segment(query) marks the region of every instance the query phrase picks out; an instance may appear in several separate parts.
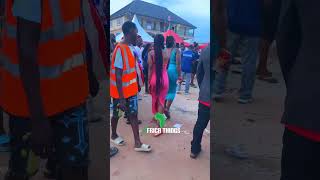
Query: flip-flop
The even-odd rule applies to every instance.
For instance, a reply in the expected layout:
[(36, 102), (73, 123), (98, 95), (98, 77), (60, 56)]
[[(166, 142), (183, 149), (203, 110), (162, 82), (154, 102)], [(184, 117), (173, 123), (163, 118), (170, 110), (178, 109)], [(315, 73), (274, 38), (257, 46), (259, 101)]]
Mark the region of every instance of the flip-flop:
[(111, 139), (110, 141), (116, 145), (121, 146), (125, 145), (125, 141), (124, 140), (121, 136), (119, 136), (115, 139)]
[(119, 148), (114, 147), (110, 147), (110, 157), (112, 157), (117, 154), (119, 150), (117, 149)]
[(140, 152), (150, 152), (151, 150), (151, 146), (146, 144), (142, 144), (139, 148), (134, 148), (135, 151)]
[(239, 146), (232, 146), (234, 147), (230, 147), (225, 150), (225, 152), (229, 155), (238, 159), (248, 159), (249, 157), (248, 153), (247, 153)]

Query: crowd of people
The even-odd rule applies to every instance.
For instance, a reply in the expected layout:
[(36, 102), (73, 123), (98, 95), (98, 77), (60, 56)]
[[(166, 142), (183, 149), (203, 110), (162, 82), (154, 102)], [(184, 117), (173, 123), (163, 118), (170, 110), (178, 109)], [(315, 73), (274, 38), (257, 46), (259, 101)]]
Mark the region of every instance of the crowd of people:
[[(169, 36), (165, 38), (162, 34), (155, 35), (153, 43), (147, 43), (143, 44), (143, 39), (138, 34), (136, 26), (133, 22), (127, 21), (122, 25), (122, 31), (124, 35), (121, 42), (116, 43), (114, 35), (111, 35), (111, 45), (113, 52), (111, 57), (110, 90), (110, 94), (113, 100), (112, 105), (113, 112), (111, 120), (111, 142), (119, 146), (125, 145), (125, 140), (117, 134), (117, 125), (122, 111), (132, 127), (135, 145), (134, 151), (140, 151), (147, 152), (151, 151), (151, 145), (141, 143), (139, 132), (139, 125), (141, 122), (138, 118), (138, 95), (141, 91), (143, 86), (145, 86), (145, 94), (150, 94), (152, 98), (152, 109), (153, 117), (151, 122), (158, 127), (162, 127), (159, 119), (166, 120), (171, 118), (170, 112), (170, 108), (175, 98), (176, 94), (180, 93), (183, 80), (185, 83), (185, 91), (184, 95), (189, 95), (189, 86), (197, 87), (193, 78), (197, 76), (200, 87), (199, 100), (204, 107), (199, 107), (199, 112), (201, 111), (198, 121), (194, 129), (194, 137), (190, 156), (194, 158), (201, 152), (201, 140), (203, 132), (209, 122), (210, 116), (210, 87), (206, 85), (210, 84), (210, 73), (207, 68), (204, 68), (203, 61), (210, 64), (210, 45), (200, 54), (199, 49), (199, 45), (195, 43), (186, 48), (183, 43), (177, 45), (173, 36)], [(163, 133), (163, 132), (161, 131), (154, 134), (155, 138)], [(113, 146), (114, 152), (119, 152)], [(200, 74), (195, 76), (198, 72)]]

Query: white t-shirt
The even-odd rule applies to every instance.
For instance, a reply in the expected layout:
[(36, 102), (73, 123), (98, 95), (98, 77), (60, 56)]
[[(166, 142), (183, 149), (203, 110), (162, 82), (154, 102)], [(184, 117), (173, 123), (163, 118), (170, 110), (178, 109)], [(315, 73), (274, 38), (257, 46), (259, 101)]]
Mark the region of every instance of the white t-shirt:
[(136, 52), (138, 55), (138, 60), (139, 64), (142, 64), (142, 60), (143, 62), (142, 57), (142, 49), (141, 49), (137, 46), (133, 47), (135, 48)]
[[(114, 60), (114, 65), (116, 68), (123, 69), (123, 61), (124, 63), (123, 58), (121, 52), (122, 51), (118, 48), (116, 53), (115, 62)], [(134, 46), (130, 45), (129, 47), (133, 56), (134, 56)]]

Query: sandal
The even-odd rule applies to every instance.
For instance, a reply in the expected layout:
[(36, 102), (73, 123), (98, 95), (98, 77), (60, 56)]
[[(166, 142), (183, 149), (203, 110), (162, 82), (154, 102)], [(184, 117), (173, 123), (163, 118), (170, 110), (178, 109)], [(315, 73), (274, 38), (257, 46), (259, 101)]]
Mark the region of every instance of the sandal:
[(111, 139), (110, 141), (116, 145), (121, 146), (125, 145), (125, 142), (123, 138), (119, 136), (115, 139)]
[(134, 148), (135, 151), (140, 152), (150, 152), (151, 150), (151, 146), (146, 144), (142, 144), (139, 148)]
[(114, 147), (110, 147), (110, 157), (112, 157), (117, 154), (119, 150), (117, 149), (119, 148)]

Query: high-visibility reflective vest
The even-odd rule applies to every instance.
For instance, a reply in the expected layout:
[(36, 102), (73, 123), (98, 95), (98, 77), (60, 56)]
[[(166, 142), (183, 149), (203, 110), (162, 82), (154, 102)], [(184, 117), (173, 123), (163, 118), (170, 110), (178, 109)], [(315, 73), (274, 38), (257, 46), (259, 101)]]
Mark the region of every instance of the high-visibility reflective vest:
[[(56, 115), (84, 103), (89, 94), (89, 90), (87, 68), (85, 58), (86, 45), (82, 14), (82, 0), (42, 0), (41, 32), (37, 58), (39, 67), (41, 96), (45, 114), (48, 116)], [(5, 13), (5, 27), (2, 35), (3, 45), (0, 49), (0, 105), (9, 114), (21, 117), (30, 117), (26, 94), (22, 82), (19, 69), (20, 61), (18, 57), (17, 40), (17, 19), (12, 14), (13, 0), (6, 0)]]
[(110, 96), (113, 98), (119, 98), (119, 93), (116, 84), (116, 77), (114, 63), (116, 55), (117, 50), (120, 49), (122, 57), (123, 57), (123, 65), (122, 84), (122, 88), (124, 96), (124, 98), (128, 98), (132, 96), (137, 95), (138, 91), (137, 77), (136, 66), (136, 62), (134, 57), (128, 45), (123, 44), (119, 43), (116, 47), (113, 53), (111, 64), (110, 79)]

